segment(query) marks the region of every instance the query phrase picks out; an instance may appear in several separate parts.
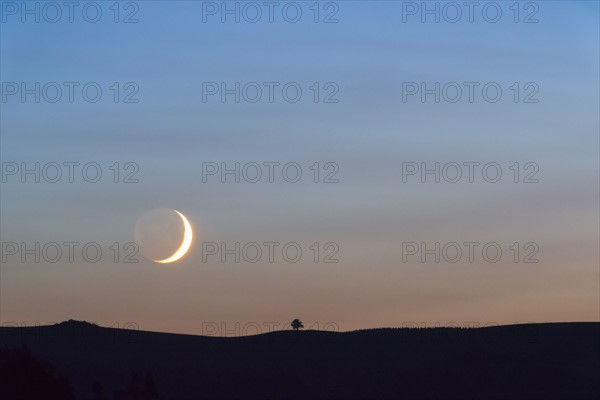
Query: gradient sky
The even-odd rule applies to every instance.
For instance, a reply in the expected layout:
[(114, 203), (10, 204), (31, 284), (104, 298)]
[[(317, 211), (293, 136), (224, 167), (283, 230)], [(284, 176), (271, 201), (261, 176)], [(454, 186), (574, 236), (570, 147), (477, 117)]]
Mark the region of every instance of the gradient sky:
[[(137, 264), (114, 263), (107, 257), (98, 263), (37, 263), (10, 258), (1, 267), (0, 322), (31, 325), (79, 318), (105, 325), (135, 322), (141, 329), (203, 334), (203, 323), (286, 323), (297, 317), (307, 325), (333, 323), (342, 330), (408, 324), (523, 323), (549, 321), (596, 321), (600, 320), (599, 221), (599, 6), (595, 1), (539, 1), (538, 24), (513, 23), (509, 2), (501, 2), (504, 14), (499, 23), (487, 23), (476, 13), (474, 23), (421, 22), (415, 16), (402, 23), (402, 1), (340, 1), (335, 24), (312, 23), (308, 2), (300, 2), (305, 14), (298, 24), (287, 23), (277, 14), (275, 23), (222, 23), (215, 16), (202, 23), (202, 1), (141, 1), (135, 24), (114, 23), (106, 2), (102, 19), (94, 25), (76, 16), (75, 23), (20, 22), (19, 17), (2, 14), (1, 35), (1, 82), (98, 82), (105, 91), (100, 102), (23, 102), (13, 96), (1, 104), (1, 162), (98, 162), (106, 173), (113, 162), (139, 164), (138, 183), (87, 182), (23, 183), (11, 176), (1, 187), (1, 242), (97, 242), (105, 246), (132, 241), (135, 223), (146, 211), (161, 207), (175, 208), (186, 214), (198, 233), (192, 249), (183, 261), (168, 266), (155, 264), (140, 256)], [(253, 162), (298, 162), (306, 175), (312, 163), (337, 162), (339, 183), (315, 184), (307, 174), (299, 183), (222, 183), (215, 179), (202, 183), (202, 162)], [(202, 242), (298, 242), (306, 252), (311, 243), (337, 242), (339, 264), (314, 263), (308, 251), (298, 263), (202, 262)], [(505, 248), (514, 242), (538, 243), (538, 264), (515, 263), (509, 253), (498, 262), (402, 262), (402, 242), (470, 242), (498, 242)], [(539, 184), (513, 183), (508, 175), (499, 182), (422, 183), (417, 179), (402, 182), (402, 162), (497, 162), (507, 175), (512, 163), (537, 163)], [(202, 82), (298, 81), (305, 90), (301, 102), (202, 102)], [(501, 102), (402, 102), (402, 82), (497, 82), (505, 89)], [(139, 87), (138, 104), (113, 103), (107, 88), (114, 82), (135, 82)], [(337, 104), (312, 103), (308, 87), (314, 82), (334, 82), (340, 87)], [(538, 104), (514, 103), (507, 88), (515, 82), (538, 83)]]

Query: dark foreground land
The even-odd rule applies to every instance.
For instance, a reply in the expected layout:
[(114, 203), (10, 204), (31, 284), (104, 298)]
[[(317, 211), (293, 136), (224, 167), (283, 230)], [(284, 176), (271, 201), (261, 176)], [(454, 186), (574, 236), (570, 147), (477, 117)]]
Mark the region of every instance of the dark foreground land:
[[(22, 360), (24, 350), (12, 350), (26, 345), (34, 357), (53, 366), (55, 378), (59, 375), (68, 380), (76, 399), (156, 398), (156, 391), (162, 399), (262, 399), (345, 399), (596, 399), (600, 398), (600, 323), (531, 324), (472, 329), (383, 329), (337, 333), (317, 331), (284, 331), (246, 337), (224, 338), (183, 335), (105, 328), (85, 323), (70, 322), (46, 327), (18, 328), (0, 328), (0, 399), (27, 398), (23, 388), (34, 375), (31, 360)], [(55, 379), (60, 387), (55, 393), (65, 388), (65, 382)], [(94, 395), (94, 385), (96, 392), (103, 392), (106, 396)], [(141, 396), (136, 398), (132, 391), (138, 390)], [(153, 379), (148, 389), (148, 375)]]

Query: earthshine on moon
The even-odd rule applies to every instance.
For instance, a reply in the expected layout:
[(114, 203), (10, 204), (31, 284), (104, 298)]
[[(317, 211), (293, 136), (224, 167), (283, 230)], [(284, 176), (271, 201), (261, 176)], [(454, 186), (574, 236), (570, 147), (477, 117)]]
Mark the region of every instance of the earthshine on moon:
[(193, 231), (191, 225), (184, 215), (177, 210), (173, 210), (178, 214), (182, 221), (184, 226), (184, 231), (183, 240), (179, 248), (175, 252), (174, 254), (167, 258), (160, 260), (153, 260), (158, 263), (165, 264), (176, 262), (186, 254), (190, 247), (192, 243), (193, 237)]

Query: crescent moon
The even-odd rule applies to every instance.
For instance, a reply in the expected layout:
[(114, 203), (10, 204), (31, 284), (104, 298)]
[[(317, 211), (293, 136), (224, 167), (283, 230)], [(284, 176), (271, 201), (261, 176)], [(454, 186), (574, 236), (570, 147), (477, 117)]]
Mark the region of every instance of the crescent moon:
[(163, 264), (173, 263), (173, 262), (177, 261), (185, 255), (189, 249), (192, 243), (193, 237), (193, 231), (191, 225), (184, 215), (177, 210), (173, 210), (178, 214), (182, 221), (184, 226), (184, 231), (183, 240), (179, 248), (175, 252), (174, 254), (167, 258), (160, 260), (154, 260), (155, 262)]

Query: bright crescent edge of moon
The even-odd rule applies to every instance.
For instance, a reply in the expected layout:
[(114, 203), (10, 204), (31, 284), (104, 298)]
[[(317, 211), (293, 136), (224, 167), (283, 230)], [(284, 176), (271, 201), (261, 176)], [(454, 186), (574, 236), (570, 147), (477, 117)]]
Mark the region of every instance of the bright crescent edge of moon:
[(179, 248), (175, 252), (174, 254), (167, 258), (160, 260), (154, 260), (155, 262), (163, 264), (173, 263), (183, 257), (189, 249), (192, 243), (193, 237), (193, 231), (191, 225), (184, 215), (177, 210), (173, 210), (178, 214), (182, 221), (184, 225), (184, 233), (183, 240)]

